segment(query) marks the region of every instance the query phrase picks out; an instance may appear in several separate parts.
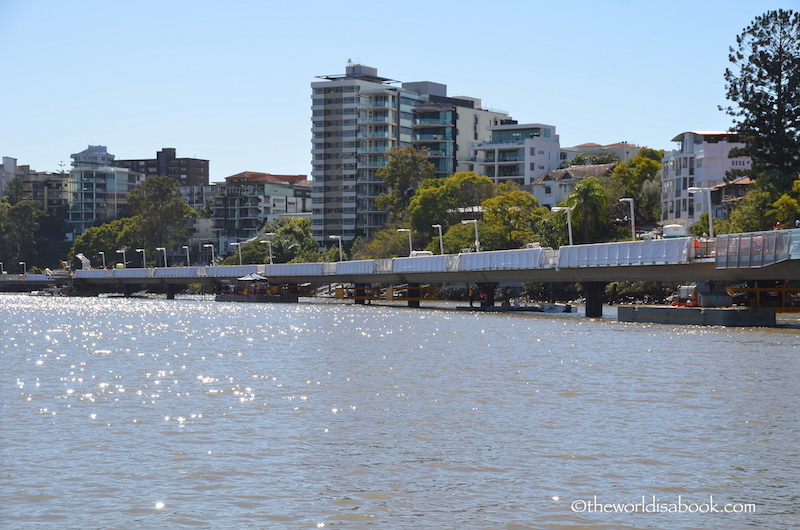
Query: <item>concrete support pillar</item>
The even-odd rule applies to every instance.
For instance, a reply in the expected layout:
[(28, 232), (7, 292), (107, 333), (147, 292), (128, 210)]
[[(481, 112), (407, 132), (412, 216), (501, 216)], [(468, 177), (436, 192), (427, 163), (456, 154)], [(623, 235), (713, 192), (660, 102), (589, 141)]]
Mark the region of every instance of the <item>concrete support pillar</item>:
[(124, 297), (128, 298), (132, 296), (133, 290), (133, 286), (134, 285), (130, 284), (125, 283), (127, 284), (123, 284), (123, 293)]
[(484, 282), (482, 283), (477, 283), (478, 293), (481, 307), (494, 307), (495, 301), (495, 291), (499, 283), (497, 282)]
[[(356, 292), (356, 296), (362, 295), (365, 291), (364, 290), (365, 288), (370, 287), (370, 284), (357, 284), (359, 283), (355, 284)], [(360, 305), (365, 305), (366, 300), (360, 299), (356, 299), (355, 298), (354, 303)]]
[[(408, 298), (420, 298), (420, 284), (416, 283), (409, 283), (408, 286)], [(407, 300), (408, 307), (413, 308), (420, 308), (420, 300)]]
[(582, 282), (581, 284), (584, 290), (586, 302), (585, 303), (585, 317), (597, 318), (602, 317), (603, 300), (606, 284), (606, 282)]
[(166, 284), (166, 295), (168, 300), (174, 300), (175, 298), (175, 294), (177, 289), (175, 284)]

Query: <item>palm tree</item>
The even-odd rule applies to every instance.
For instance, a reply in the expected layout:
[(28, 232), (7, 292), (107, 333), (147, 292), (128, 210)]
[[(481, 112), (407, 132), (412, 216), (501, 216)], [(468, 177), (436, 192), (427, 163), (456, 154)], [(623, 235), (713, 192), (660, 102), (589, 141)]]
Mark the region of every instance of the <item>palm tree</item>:
[(584, 243), (592, 242), (590, 234), (597, 236), (607, 224), (607, 218), (605, 214), (606, 202), (606, 193), (600, 180), (594, 177), (590, 177), (580, 181), (568, 196), (565, 202), (567, 206), (573, 208), (572, 218), (576, 224), (582, 226)]

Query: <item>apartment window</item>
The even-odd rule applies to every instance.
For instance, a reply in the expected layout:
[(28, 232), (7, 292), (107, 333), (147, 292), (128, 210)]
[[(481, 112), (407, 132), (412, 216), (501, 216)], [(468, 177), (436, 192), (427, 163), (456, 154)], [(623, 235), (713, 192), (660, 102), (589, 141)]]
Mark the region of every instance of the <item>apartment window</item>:
[(548, 195), (552, 193), (552, 189), (551, 186), (545, 186), (544, 189), (545, 194), (549, 194)]
[(551, 133), (550, 129), (545, 128), (543, 131), (543, 136), (546, 138), (550, 138), (551, 134)]
[(535, 156), (536, 152), (535, 148), (531, 147), (530, 150), (530, 154), (531, 156)]

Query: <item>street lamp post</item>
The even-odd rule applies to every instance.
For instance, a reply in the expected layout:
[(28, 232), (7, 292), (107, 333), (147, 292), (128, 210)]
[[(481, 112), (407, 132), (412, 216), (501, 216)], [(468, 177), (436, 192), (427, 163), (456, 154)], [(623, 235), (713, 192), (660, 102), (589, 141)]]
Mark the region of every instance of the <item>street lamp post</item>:
[(135, 250), (137, 251), (135, 252), (139, 252), (142, 254), (142, 258), (143, 268), (146, 268), (146, 260), (145, 249), (143, 248), (139, 248)]
[(189, 267), (190, 265), (189, 246), (187, 245), (182, 246), (186, 253), (186, 267)]
[(440, 254), (444, 255), (443, 246), (443, 238), (442, 225), (440, 224), (435, 224), (431, 226), (438, 229), (438, 233), (440, 246)]
[(343, 261), (343, 259), (342, 236), (340, 235), (329, 235), (329, 239), (333, 239), (338, 240), (339, 253), (340, 261)]
[(269, 264), (273, 264), (272, 242), (271, 240), (270, 240), (262, 240), (258, 243), (263, 244), (268, 244), (269, 258)]
[(398, 232), (408, 232), (409, 250), (409, 256), (411, 256), (413, 252), (412, 234), (411, 229), (401, 228), (397, 229)]
[(242, 264), (241, 244), (241, 242), (233, 242), (229, 244), (232, 246), (238, 247), (239, 263), (241, 266)]
[(123, 247), (123, 249), (119, 249), (115, 251), (117, 252), (115, 253), (122, 254), (123, 262), (123, 267), (124, 269), (127, 265), (126, 256), (126, 251)]
[(102, 259), (103, 270), (104, 269), (106, 268), (106, 260), (105, 253), (106, 252), (102, 251), (97, 252), (99, 253)]
[(552, 208), (552, 211), (557, 212), (567, 211), (568, 232), (569, 236), (569, 245), (572, 246), (573, 244), (573, 240), (571, 220), (571, 215), (572, 207), (561, 207), (557, 206)]
[(168, 265), (167, 266), (167, 261), (166, 248), (164, 247), (158, 247), (154, 250), (158, 251), (162, 251), (163, 253), (164, 265), (165, 269)]
[(203, 247), (205, 248), (209, 248), (211, 252), (211, 263), (213, 264), (215, 258), (214, 251), (214, 245), (212, 244), (204, 244)]
[(23, 266), (23, 275), (25, 275), (27, 274), (27, 270), (26, 263), (27, 262), (21, 261), (18, 263)]
[(3, 274), (4, 272), (4, 267), (3, 262), (0, 262), (0, 274)]
[(618, 202), (628, 202), (630, 205), (630, 219), (632, 235), (632, 240), (635, 241), (636, 239), (634, 209), (634, 198), (620, 198)]
[(710, 238), (714, 238), (713, 219), (711, 197), (711, 188), (693, 187), (689, 187), (687, 190), (688, 192), (693, 194), (701, 192), (706, 192), (706, 196), (708, 208), (709, 234)]
[(478, 227), (478, 221), (474, 219), (470, 220), (461, 220), (462, 225), (463, 224), (468, 224), (472, 223), (474, 224), (475, 236), (475, 242), (476, 252), (480, 252), (480, 247)]

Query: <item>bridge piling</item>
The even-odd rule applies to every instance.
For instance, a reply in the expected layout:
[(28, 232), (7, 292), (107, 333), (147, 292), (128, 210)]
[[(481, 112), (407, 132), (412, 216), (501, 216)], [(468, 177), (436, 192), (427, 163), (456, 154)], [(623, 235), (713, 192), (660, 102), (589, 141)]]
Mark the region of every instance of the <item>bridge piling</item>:
[(582, 282), (581, 284), (584, 290), (586, 302), (585, 303), (585, 317), (596, 318), (602, 317), (603, 298), (607, 282), (592, 281), (594, 282)]
[(176, 285), (174, 284), (167, 284), (166, 287), (166, 296), (168, 300), (173, 300), (175, 299), (176, 289)]
[(407, 303), (410, 308), (420, 308), (420, 302), (418, 299), (414, 300), (413, 298), (418, 298), (420, 295), (420, 284), (416, 283), (408, 283), (408, 295), (409, 299)]

